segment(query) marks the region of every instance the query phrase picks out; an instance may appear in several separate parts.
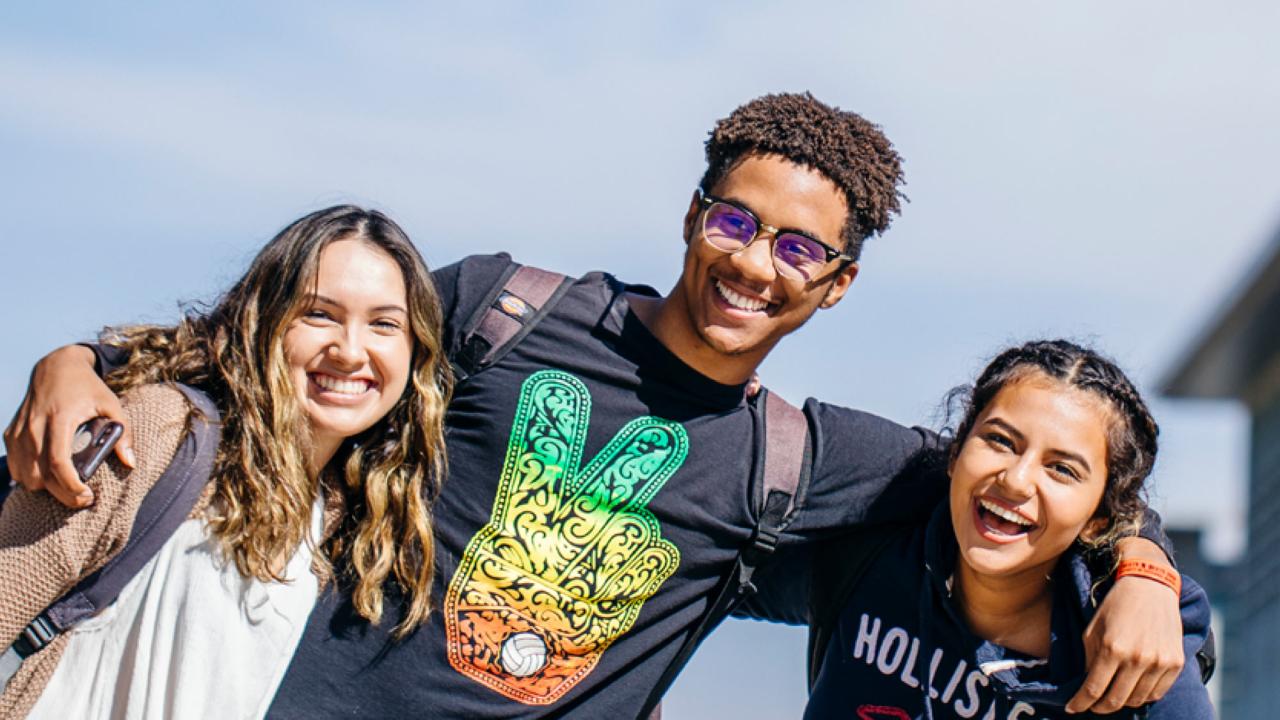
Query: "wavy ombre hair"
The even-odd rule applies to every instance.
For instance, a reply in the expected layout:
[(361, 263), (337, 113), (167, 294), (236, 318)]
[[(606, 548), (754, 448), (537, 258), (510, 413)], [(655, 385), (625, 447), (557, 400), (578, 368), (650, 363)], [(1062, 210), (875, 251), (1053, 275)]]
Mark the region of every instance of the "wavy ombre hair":
[[(331, 577), (335, 567), (344, 568), (337, 580), (350, 588), (356, 612), (375, 624), (384, 617), (384, 583), (393, 576), (405, 600), (395, 633), (401, 637), (422, 623), (430, 612), (434, 556), (431, 511), (446, 469), (443, 417), (452, 389), (452, 375), (441, 349), (441, 306), (425, 263), (402, 229), (382, 213), (353, 206), (336, 206), (312, 213), (285, 227), (260, 251), (243, 277), (211, 306), (189, 311), (176, 326), (134, 326), (104, 330), (103, 342), (127, 352), (127, 361), (107, 378), (116, 393), (143, 383), (181, 382), (201, 387), (211, 394), (225, 417), (214, 472), (216, 487), (208, 523), (242, 576), (282, 582), (281, 572), (301, 542), (310, 542), (310, 517), (322, 485), (345, 501), (343, 518), (315, 557), (320, 576)], [(358, 240), (384, 251), (399, 266), (406, 286), (412, 356), (409, 382), (395, 406), (372, 427), (346, 441), (314, 480), (307, 472), (309, 425), (286, 364), (284, 337), (289, 324), (305, 312), (317, 282), (320, 255), (326, 246), (340, 240)]]

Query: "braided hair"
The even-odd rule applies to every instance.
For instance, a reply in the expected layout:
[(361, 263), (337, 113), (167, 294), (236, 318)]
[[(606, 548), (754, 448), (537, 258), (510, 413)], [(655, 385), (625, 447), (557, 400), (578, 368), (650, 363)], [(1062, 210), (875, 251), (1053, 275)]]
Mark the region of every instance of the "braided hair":
[(1095, 517), (1107, 520), (1104, 529), (1081, 542), (1094, 549), (1109, 548), (1120, 538), (1137, 534), (1146, 506), (1143, 483), (1152, 470), (1158, 448), (1158, 426), (1136, 388), (1115, 362), (1095, 351), (1065, 340), (1034, 341), (1003, 351), (984, 370), (973, 387), (963, 392), (963, 419), (954, 432), (950, 450), (953, 457), (972, 429), (977, 418), (1004, 387), (1037, 372), (1073, 388), (1091, 393), (1104, 401), (1113, 414), (1107, 432), (1107, 483)]

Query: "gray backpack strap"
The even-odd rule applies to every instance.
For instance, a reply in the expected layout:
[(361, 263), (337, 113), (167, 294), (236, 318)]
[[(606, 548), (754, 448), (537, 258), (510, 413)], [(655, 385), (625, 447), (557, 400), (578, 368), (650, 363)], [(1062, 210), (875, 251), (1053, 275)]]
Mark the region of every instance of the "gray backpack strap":
[(11, 646), (0, 657), (0, 686), (6, 683), (25, 658), (44, 648), (59, 635), (112, 604), (126, 585), (157, 553), (189, 515), (202, 494), (211, 474), (220, 436), (220, 414), (211, 399), (201, 391), (179, 384), (178, 388), (192, 404), (190, 430), (177, 449), (172, 460), (141, 502), (125, 547), (101, 568), (85, 578), (28, 624)]
[[(772, 553), (781, 532), (793, 519), (796, 508), (802, 504), (807, 488), (811, 463), (808, 424), (802, 410), (788, 403), (780, 397), (762, 390), (756, 404), (764, 403), (765, 429), (765, 449), (761, 497), (762, 508), (751, 550), (762, 554), (761, 559)], [(750, 573), (743, 580), (744, 586), (750, 584)]]
[(740, 550), (730, 574), (721, 581), (714, 600), (655, 685), (638, 716), (638, 720), (651, 720), (660, 716), (660, 703), (663, 696), (704, 638), (741, 603), (757, 591), (752, 579), (757, 568), (768, 559), (775, 549), (782, 532), (793, 520), (798, 510), (802, 508), (811, 472), (812, 459), (808, 421), (802, 410), (763, 389), (752, 399), (757, 409), (757, 437), (764, 437), (764, 447), (758, 449), (752, 488), (758, 490), (759, 513), (750, 542)]
[(529, 333), (571, 285), (570, 279), (561, 274), (513, 263), (472, 315), (462, 326), (461, 340), (453, 361), (455, 375), (459, 381), (496, 363)]

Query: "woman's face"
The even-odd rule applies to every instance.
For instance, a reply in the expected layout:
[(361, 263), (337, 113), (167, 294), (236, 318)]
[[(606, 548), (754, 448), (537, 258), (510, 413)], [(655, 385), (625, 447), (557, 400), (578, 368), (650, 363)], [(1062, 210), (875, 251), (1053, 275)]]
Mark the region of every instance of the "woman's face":
[(326, 464), (343, 440), (371, 427), (390, 411), (404, 392), (411, 366), (412, 346), (405, 281), (397, 264), (385, 251), (359, 240), (344, 240), (331, 243), (321, 251), (314, 295), (304, 301), (302, 313), (288, 325), (283, 342), (288, 369), (300, 403), (309, 420), (314, 445), (313, 468)]
[(1096, 396), (1068, 386), (1041, 373), (1034, 372), (1003, 387), (976, 420), (973, 427), (950, 466), (950, 511), (962, 562), (979, 575), (1012, 577), (1025, 573), (1048, 575), (1057, 559), (1090, 523), (1100, 502), (1106, 483), (1106, 434), (1111, 417), (1109, 408)]

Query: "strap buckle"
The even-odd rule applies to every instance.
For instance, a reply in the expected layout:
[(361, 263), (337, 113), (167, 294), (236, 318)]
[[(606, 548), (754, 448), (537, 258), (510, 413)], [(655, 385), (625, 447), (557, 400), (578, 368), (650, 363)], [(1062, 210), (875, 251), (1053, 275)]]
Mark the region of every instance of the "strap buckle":
[(42, 613), (23, 629), (11, 647), (21, 658), (25, 658), (41, 650), (53, 641), (59, 633), (56, 627)]
[(776, 550), (781, 533), (777, 530), (773, 528), (763, 527), (758, 527), (752, 538), (752, 544), (751, 549), (761, 554), (766, 555), (772, 554)]

